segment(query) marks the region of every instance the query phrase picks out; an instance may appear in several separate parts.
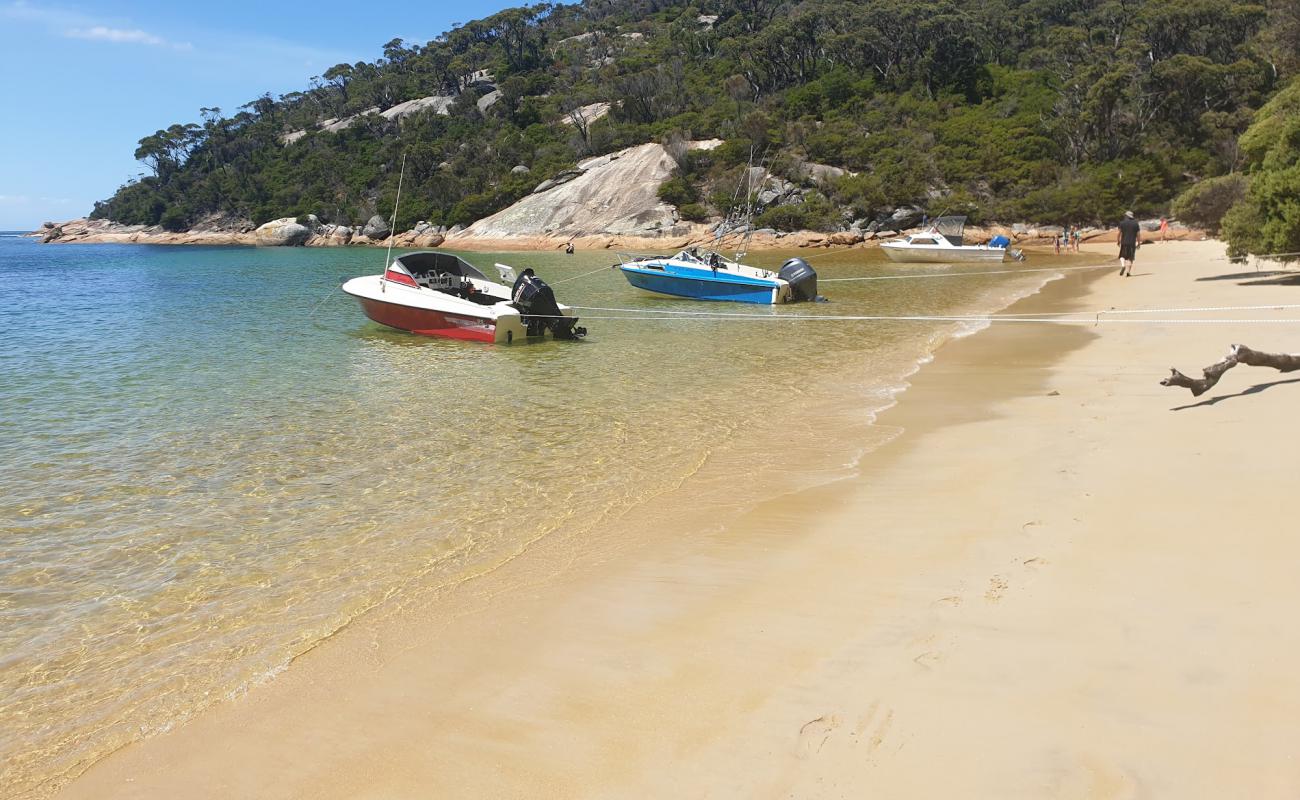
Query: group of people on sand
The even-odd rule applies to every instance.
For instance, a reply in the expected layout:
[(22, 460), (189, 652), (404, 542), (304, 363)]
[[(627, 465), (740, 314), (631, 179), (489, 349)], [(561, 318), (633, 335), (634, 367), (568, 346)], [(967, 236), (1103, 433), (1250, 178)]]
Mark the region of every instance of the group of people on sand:
[(1055, 253), (1059, 255), (1062, 251), (1063, 245), (1066, 252), (1079, 252), (1081, 240), (1081, 232), (1078, 227), (1066, 226), (1061, 234), (1054, 235), (1054, 241)]

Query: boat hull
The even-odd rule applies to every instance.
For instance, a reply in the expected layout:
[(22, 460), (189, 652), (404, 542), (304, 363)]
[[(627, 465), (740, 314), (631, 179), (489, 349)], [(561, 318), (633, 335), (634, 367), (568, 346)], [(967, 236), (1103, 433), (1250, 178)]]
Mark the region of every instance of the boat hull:
[(1004, 248), (966, 247), (929, 247), (923, 246), (901, 247), (886, 244), (880, 247), (892, 261), (899, 262), (926, 263), (998, 262), (1005, 260), (1007, 252)]
[(781, 301), (780, 286), (753, 282), (727, 281), (668, 274), (658, 274), (643, 270), (622, 268), (623, 273), (631, 286), (652, 292), (691, 299), (715, 301), (726, 301), (770, 305)]
[(497, 327), (494, 319), (483, 317), (475, 317), (387, 302), (361, 296), (356, 296), (366, 316), (376, 323), (399, 330), (416, 334), (472, 341), (493, 342), (497, 341)]

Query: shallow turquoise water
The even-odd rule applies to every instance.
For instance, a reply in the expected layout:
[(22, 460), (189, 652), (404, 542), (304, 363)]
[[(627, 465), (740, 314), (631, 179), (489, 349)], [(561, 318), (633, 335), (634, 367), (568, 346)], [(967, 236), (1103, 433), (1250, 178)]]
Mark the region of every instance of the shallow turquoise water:
[[(510, 558), (539, 537), (561, 532), (577, 540), (648, 498), (672, 493), (719, 524), (763, 497), (842, 477), (886, 434), (869, 424), (919, 362), (959, 328), (953, 324), (708, 320), (643, 321), (587, 319), (587, 340), (498, 346), (419, 338), (374, 326), (337, 288), (342, 278), (379, 271), (382, 251), (82, 245), (42, 246), (26, 239), (0, 238), (0, 643), (0, 795), (41, 795), (103, 754), (268, 678), (295, 656), (375, 605), (403, 601)], [(614, 261), (613, 253), (468, 254), (489, 275), (493, 261), (536, 267), (565, 303), (584, 306), (784, 314), (943, 313), (994, 310), (1041, 284), (1042, 275), (823, 284), (833, 303), (775, 308), (702, 304), (639, 293), (612, 270), (569, 280)], [(813, 259), (823, 277), (900, 272), (866, 252)], [(779, 266), (781, 254), (763, 254), (751, 262)]]

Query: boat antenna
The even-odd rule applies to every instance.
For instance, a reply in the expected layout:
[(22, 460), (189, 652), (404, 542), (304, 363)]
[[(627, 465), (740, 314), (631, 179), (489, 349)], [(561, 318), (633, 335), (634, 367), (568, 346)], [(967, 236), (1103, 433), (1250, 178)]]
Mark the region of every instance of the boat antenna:
[(396, 217), (398, 210), (402, 185), (404, 179), (404, 175), (406, 159), (406, 153), (403, 153), (402, 159), (401, 170), (399, 174), (399, 182), (396, 195), (392, 217), (390, 219), (390, 233), (384, 270), (381, 274), (381, 279), (380, 283), (381, 291), (385, 291), (386, 274), (391, 264), (391, 254), (396, 231)]
[(721, 249), (723, 240), (739, 222), (739, 199), (742, 188), (746, 187), (753, 164), (754, 146), (751, 142), (749, 156), (746, 170), (737, 181), (732, 200), (725, 218), (715, 231), (714, 241), (711, 246), (715, 251)]
[[(746, 177), (745, 222), (745, 228), (743, 236), (738, 246), (735, 258), (737, 262), (742, 261), (747, 253), (747, 248), (753, 233), (753, 207), (754, 199), (753, 176), (753, 158), (755, 145), (751, 145), (750, 154), (750, 167), (747, 171)], [(760, 169), (767, 161), (767, 157), (770, 147), (770, 143), (765, 147), (759, 162)], [(764, 179), (766, 182), (766, 172)]]

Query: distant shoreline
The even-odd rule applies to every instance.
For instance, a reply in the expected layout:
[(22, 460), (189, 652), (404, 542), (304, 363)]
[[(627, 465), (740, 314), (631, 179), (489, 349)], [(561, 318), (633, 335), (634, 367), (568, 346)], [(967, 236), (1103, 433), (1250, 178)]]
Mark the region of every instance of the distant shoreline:
[[(40, 230), (19, 234), (55, 244), (124, 244), (226, 246), (258, 246), (442, 248), (471, 251), (558, 250), (571, 243), (579, 250), (661, 251), (716, 244), (730, 251), (743, 244), (740, 235), (726, 236), (719, 243), (710, 224), (693, 224), (684, 233), (649, 237), (596, 232), (555, 235), (525, 235), (510, 237), (488, 237), (462, 233), (456, 229), (443, 233), (426, 226), (383, 238), (369, 238), (342, 226), (322, 225), (311, 231), (287, 217), (256, 228), (246, 224), (237, 228), (212, 226), (171, 233), (156, 226), (131, 225), (81, 218), (59, 223), (47, 223)], [(871, 247), (919, 228), (899, 230), (827, 232), (805, 230), (790, 232), (766, 230), (754, 232), (743, 246), (750, 250)], [(1061, 226), (1019, 223), (966, 228), (966, 241), (980, 244), (997, 235), (1004, 235), (1016, 245), (1051, 245)], [(1107, 243), (1114, 234), (1114, 228), (1081, 228), (1081, 241)], [(1169, 240), (1198, 241), (1207, 237), (1203, 231), (1179, 227), (1168, 232)], [(294, 226), (303, 229), (295, 238), (281, 235), (281, 230)], [(1156, 241), (1156, 231), (1144, 231), (1144, 241)]]

